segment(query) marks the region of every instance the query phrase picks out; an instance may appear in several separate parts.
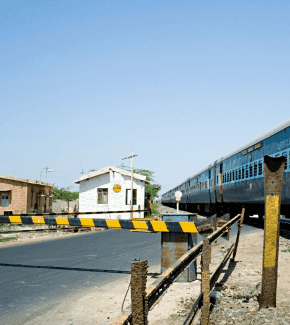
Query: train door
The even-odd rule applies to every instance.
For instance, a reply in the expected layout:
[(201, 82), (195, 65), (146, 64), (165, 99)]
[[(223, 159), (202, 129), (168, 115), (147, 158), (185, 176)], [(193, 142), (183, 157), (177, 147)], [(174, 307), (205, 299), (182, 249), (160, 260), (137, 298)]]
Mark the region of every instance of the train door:
[(221, 163), (219, 167), (219, 192), (220, 200), (223, 201), (223, 163)]

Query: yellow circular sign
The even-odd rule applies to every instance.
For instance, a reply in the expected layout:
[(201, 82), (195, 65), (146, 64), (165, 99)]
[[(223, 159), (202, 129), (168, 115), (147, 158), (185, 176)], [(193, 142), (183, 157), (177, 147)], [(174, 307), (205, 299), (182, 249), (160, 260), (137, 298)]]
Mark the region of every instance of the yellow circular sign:
[(122, 189), (120, 185), (114, 185), (113, 187), (113, 191), (117, 193), (119, 193), (121, 190)]

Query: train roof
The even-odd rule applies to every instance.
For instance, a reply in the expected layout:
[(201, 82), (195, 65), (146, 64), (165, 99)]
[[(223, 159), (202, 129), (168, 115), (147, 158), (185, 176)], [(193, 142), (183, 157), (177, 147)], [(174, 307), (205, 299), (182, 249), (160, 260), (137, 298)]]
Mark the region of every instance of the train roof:
[[(290, 119), (289, 119), (274, 128), (261, 135), (242, 146), (238, 148), (226, 155), (226, 156), (222, 157), (216, 161), (217, 164), (240, 152), (270, 137), (288, 127), (290, 127)], [(214, 166), (214, 163), (208, 166), (192, 176), (187, 178), (187, 179), (178, 185), (173, 188), (180, 186), (187, 181), (196, 177)], [(172, 190), (172, 189), (163, 194), (163, 195), (167, 193)]]
[(276, 127), (272, 129), (261, 135), (242, 146), (233, 151), (227, 155), (217, 160), (217, 164), (238, 153), (246, 149), (251, 146), (256, 144), (270, 137), (288, 127), (290, 127), (290, 119), (280, 124)]

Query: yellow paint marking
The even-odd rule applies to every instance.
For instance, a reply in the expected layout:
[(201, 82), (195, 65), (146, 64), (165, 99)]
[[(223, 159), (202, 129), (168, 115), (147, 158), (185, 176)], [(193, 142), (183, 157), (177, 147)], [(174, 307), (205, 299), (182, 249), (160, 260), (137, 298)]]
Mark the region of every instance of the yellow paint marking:
[(55, 218), (57, 225), (69, 225), (69, 223), (68, 218), (62, 217), (57, 217)]
[(44, 218), (40, 216), (35, 216), (33, 217), (32, 215), (32, 220), (34, 224), (45, 224)]
[(107, 224), (108, 228), (115, 228), (120, 229), (121, 227), (119, 220), (117, 219), (113, 220), (115, 219), (105, 219), (105, 220)]
[(83, 227), (95, 227), (95, 225), (92, 219), (88, 218), (81, 218), (79, 219)]
[[(218, 227), (217, 225), (217, 230), (221, 228), (222, 227)], [(227, 230), (224, 232), (228, 232), (228, 228)]]
[(277, 195), (273, 196), (266, 196), (266, 204), (265, 211), (266, 209), (265, 218), (265, 230), (264, 237), (265, 235), (264, 260), (264, 267), (274, 267), (276, 263), (277, 245), (277, 236), (279, 216), (278, 214), (279, 210), (280, 197)]
[(165, 222), (163, 221), (152, 221), (151, 223), (154, 230), (154, 231), (169, 232), (169, 230), (168, 230)]
[(194, 223), (195, 222), (179, 222), (180, 225), (183, 231), (183, 232), (190, 233), (198, 233), (197, 229)]
[(145, 221), (134, 221), (132, 220), (135, 230), (136, 229), (148, 230), (148, 227)]
[(21, 217), (19, 216), (9, 216), (10, 223), (13, 224), (22, 224)]

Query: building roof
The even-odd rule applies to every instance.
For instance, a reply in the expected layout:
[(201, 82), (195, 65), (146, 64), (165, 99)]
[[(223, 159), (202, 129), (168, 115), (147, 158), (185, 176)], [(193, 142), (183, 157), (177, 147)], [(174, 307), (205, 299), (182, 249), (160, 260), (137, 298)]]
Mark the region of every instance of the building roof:
[[(108, 166), (108, 167), (103, 168), (96, 171), (90, 172), (89, 174), (83, 175), (76, 181), (74, 183), (78, 184), (83, 181), (91, 178), (96, 177), (103, 174), (108, 173), (111, 171), (119, 173), (126, 176), (131, 177), (131, 172), (126, 170), (122, 169), (112, 166)], [(133, 178), (144, 182), (148, 184), (150, 182), (146, 180), (146, 176), (144, 176), (139, 174), (133, 173)]]
[(20, 182), (32, 184), (44, 186), (48, 186), (53, 187), (53, 183), (49, 183), (40, 181), (34, 180), (23, 178), (13, 176), (5, 175), (0, 174), (0, 182), (2, 178), (3, 179), (12, 180)]

